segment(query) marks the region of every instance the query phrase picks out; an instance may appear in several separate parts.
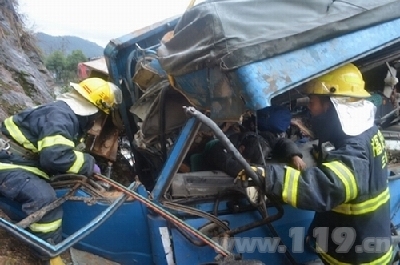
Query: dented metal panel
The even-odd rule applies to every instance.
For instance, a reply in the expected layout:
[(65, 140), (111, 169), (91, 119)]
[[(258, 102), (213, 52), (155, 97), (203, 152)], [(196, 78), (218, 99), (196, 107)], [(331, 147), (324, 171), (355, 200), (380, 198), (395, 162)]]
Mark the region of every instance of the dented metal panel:
[[(196, 108), (211, 110), (211, 116), (216, 121), (233, 119), (245, 108), (255, 110), (269, 106), (272, 98), (289, 90), (315, 77), (347, 63), (364, 57), (400, 41), (400, 18), (391, 22), (382, 24), (346, 35), (324, 42), (315, 44), (309, 47), (250, 64), (229, 72), (223, 73), (217, 68), (210, 68), (201, 70), (181, 76), (174, 77), (178, 88)], [(226, 75), (227, 82), (221, 82), (221, 75)]]
[(322, 43), (318, 43), (303, 49), (298, 50), (272, 58), (245, 66), (229, 74), (232, 80), (237, 86), (241, 88), (241, 93), (246, 103), (246, 107), (253, 109), (260, 109), (269, 105), (272, 98), (297, 86), (313, 78), (340, 66), (348, 62), (356, 60), (386, 47), (400, 41), (400, 19), (336, 38)]

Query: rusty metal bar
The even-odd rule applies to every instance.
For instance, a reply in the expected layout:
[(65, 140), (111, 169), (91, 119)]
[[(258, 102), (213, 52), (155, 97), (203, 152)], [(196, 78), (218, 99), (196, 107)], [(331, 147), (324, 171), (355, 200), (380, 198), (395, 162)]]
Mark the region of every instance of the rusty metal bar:
[[(103, 211), (96, 217), (92, 219), (89, 223), (65, 239), (60, 243), (56, 245), (53, 245), (47, 242), (26, 230), (15, 225), (0, 217), (0, 228), (4, 228), (5, 230), (9, 232), (17, 238), (27, 244), (31, 247), (50, 257), (54, 257), (60, 254), (68, 249), (91, 233), (112, 216), (115, 211), (123, 204), (128, 196), (124, 194), (118, 198), (108, 207)], [(132, 185), (127, 188), (130, 189)]]
[(115, 189), (122, 192), (126, 195), (132, 197), (142, 203), (147, 207), (167, 220), (172, 223), (176, 226), (181, 228), (187, 232), (191, 234), (215, 250), (219, 254), (224, 257), (229, 257), (234, 255), (229, 251), (216, 242), (215, 242), (202, 233), (180, 219), (176, 216), (165, 210), (153, 202), (134, 191), (130, 190), (122, 185), (112, 180), (107, 178), (106, 176), (95, 174), (94, 177), (99, 180), (109, 183)]
[(74, 186), (74, 187), (70, 189), (68, 193), (67, 193), (62, 197), (56, 200), (50, 204), (33, 213), (22, 220), (15, 225), (22, 228), (25, 228), (38, 221), (43, 218), (44, 215), (48, 212), (60, 206), (72, 196), (79, 187), (82, 184), (78, 183)]

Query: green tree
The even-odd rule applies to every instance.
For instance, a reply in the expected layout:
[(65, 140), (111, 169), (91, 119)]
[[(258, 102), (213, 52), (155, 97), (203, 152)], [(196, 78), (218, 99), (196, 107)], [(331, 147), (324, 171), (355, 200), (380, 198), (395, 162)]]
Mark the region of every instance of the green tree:
[(75, 50), (71, 52), (67, 57), (62, 51), (58, 50), (52, 53), (46, 58), (45, 62), (47, 69), (51, 71), (55, 74), (56, 78), (56, 82), (60, 84), (66, 84), (71, 81), (78, 81), (77, 71), (77, 67), (79, 62), (87, 61), (87, 57), (85, 56), (81, 50)]
[(75, 71), (76, 73), (78, 63), (87, 61), (88, 60), (86, 56), (83, 54), (82, 50), (73, 50), (71, 54), (67, 56), (66, 61), (66, 69), (69, 71)]
[(62, 74), (65, 69), (66, 61), (65, 54), (61, 51), (57, 50), (52, 53), (46, 58), (45, 62), (46, 68), (56, 74), (56, 81), (60, 82), (61, 80), (62, 82)]
[(66, 61), (66, 68), (64, 74), (65, 77), (68, 82), (71, 81), (76, 82), (78, 81), (78, 77), (77, 72), (78, 63), (83, 62), (88, 60), (81, 50), (74, 50), (67, 56)]

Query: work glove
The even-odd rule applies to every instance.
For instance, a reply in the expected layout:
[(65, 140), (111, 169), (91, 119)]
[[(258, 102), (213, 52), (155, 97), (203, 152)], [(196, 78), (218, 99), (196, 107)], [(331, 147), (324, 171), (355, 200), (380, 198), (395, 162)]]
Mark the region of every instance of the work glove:
[(101, 175), (101, 171), (100, 167), (96, 164), (94, 164), (93, 173), (94, 174), (96, 174)]
[[(333, 145), (331, 143), (327, 142), (327, 143), (322, 144), (322, 149), (323, 150), (319, 150), (318, 145), (314, 144), (311, 150), (311, 154), (316, 161), (320, 160), (319, 159), (319, 156), (322, 156), (322, 159), (325, 159), (328, 153), (333, 150), (335, 149)], [(322, 154), (321, 152), (322, 151)]]
[[(250, 178), (246, 174), (245, 170), (241, 170), (238, 174), (235, 180), (235, 184), (245, 188), (246, 194), (251, 203), (256, 204), (260, 203), (259, 202), (259, 189), (263, 187), (258, 187), (248, 186), (248, 182)], [(260, 176), (265, 179), (266, 173), (265, 175), (265, 170), (263, 167), (259, 167), (251, 166), (252, 170), (259, 176)]]
[[(238, 174), (235, 180), (235, 183), (242, 184), (242, 186), (247, 187), (249, 178), (246, 173), (244, 169), (238, 173)], [(251, 166), (252, 170), (259, 176), (261, 176), (265, 178), (265, 169), (262, 167)]]

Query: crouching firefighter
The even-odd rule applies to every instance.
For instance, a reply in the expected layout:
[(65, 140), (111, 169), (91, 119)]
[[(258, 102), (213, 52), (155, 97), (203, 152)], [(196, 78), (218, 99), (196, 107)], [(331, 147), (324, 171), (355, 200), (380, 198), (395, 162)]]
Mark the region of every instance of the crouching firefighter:
[(365, 99), (370, 95), (364, 88), (365, 84), (361, 72), (352, 64), (347, 64), (327, 74), (313, 80), (305, 85), (305, 91), (310, 97), (309, 107), (312, 118), (313, 129), (320, 142), (329, 142), (334, 145), (335, 149), (328, 152), (318, 165), (301, 171), (289, 166), (273, 165), (267, 165), (264, 172), (264, 186), (265, 192), (279, 197), (284, 202), (298, 208), (316, 212), (306, 240), (317, 253), (325, 264), (391, 264), (393, 249), (391, 238), (389, 203), (389, 193), (387, 175), (387, 157), (385, 149), (385, 141), (381, 133), (374, 124), (374, 116), (375, 110), (373, 104)]
[[(4, 120), (1, 127), (0, 162), (0, 195), (21, 204), (24, 212), (29, 215), (56, 200), (56, 193), (48, 182), (52, 174), (77, 174), (89, 176), (100, 172), (99, 168), (91, 155), (75, 150), (75, 146), (86, 131), (91, 128), (100, 109), (107, 114), (114, 105), (120, 103), (122, 99), (121, 91), (113, 84), (98, 78), (89, 78), (78, 84), (72, 83), (73, 91), (58, 96), (56, 101), (23, 111)], [(62, 208), (60, 207), (48, 212), (40, 221), (29, 225), (29, 231), (47, 242), (54, 244), (60, 243), (62, 239)], [(33, 253), (40, 257), (45, 264), (64, 264), (59, 256), (51, 259), (38, 253)]]

